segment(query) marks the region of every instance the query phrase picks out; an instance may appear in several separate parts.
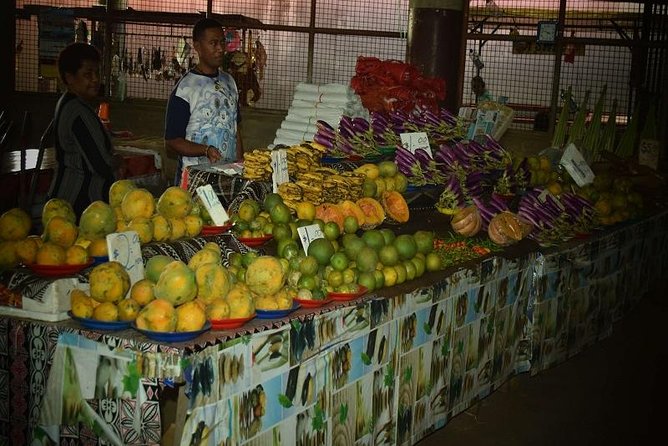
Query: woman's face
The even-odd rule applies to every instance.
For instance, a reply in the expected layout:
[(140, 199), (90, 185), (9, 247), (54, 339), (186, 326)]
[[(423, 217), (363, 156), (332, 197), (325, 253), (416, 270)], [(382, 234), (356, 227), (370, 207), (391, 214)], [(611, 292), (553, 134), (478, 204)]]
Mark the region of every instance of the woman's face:
[(86, 100), (91, 100), (97, 97), (98, 95), (100, 85), (99, 66), (98, 62), (90, 60), (84, 60), (81, 67), (79, 69), (75, 74), (67, 73), (65, 74), (65, 78), (68, 90), (74, 94)]

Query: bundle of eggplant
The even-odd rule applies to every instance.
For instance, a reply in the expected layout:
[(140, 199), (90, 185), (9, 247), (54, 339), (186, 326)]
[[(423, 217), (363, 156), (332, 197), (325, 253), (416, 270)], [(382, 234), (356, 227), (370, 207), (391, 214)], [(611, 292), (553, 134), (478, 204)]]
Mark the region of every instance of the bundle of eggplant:
[(395, 147), (401, 146), (400, 134), (410, 132), (425, 132), (432, 143), (437, 144), (445, 143), (454, 139), (462, 139), (465, 133), (465, 126), (461, 121), (445, 109), (440, 109), (437, 114), (427, 109), (417, 109), (410, 113), (398, 111), (387, 113), (373, 112), (370, 117), (370, 121), (361, 117), (342, 116), (336, 129), (322, 119), (316, 122), (316, 131), (313, 140), (325, 147), (327, 156), (335, 158), (360, 158), (371, 159), (380, 157), (387, 153), (382, 149), (389, 148), (392, 152)]

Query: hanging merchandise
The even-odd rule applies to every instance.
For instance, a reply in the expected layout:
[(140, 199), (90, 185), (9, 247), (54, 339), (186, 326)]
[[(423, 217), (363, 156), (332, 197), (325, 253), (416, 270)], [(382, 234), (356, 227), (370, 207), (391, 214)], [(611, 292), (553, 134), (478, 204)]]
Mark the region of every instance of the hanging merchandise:
[(264, 69), (267, 63), (267, 54), (265, 49), (258, 36), (255, 42), (255, 50), (254, 54), (255, 58), (255, 67), (256, 65), (258, 79), (261, 80), (264, 78)]
[[(242, 105), (252, 106), (261, 98), (261, 91), (258, 79), (258, 68), (252, 37), (252, 32), (248, 31), (248, 39), (249, 43), (246, 52), (243, 48), (230, 52), (226, 52), (223, 63), (223, 69), (230, 74), (231, 74), (235, 81), (239, 92), (239, 99)], [(263, 58), (266, 62), (266, 54), (263, 49)]]
[(231, 28), (226, 28), (225, 31), (226, 48), (226, 52), (233, 52), (242, 49), (242, 45), (241, 36), (237, 29)]
[(190, 55), (191, 47), (186, 40), (185, 36), (182, 36), (178, 41), (176, 49), (175, 59), (179, 67), (182, 69), (187, 66), (188, 58)]
[(75, 33), (75, 41), (77, 42), (81, 42), (88, 43), (88, 31), (86, 23), (84, 20), (79, 20), (77, 24), (76, 30)]

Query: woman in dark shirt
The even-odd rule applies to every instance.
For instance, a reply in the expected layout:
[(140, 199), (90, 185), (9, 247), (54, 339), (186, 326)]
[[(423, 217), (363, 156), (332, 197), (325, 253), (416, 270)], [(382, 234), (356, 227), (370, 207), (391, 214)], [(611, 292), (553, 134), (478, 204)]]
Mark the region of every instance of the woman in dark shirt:
[(78, 216), (92, 202), (98, 200), (108, 201), (108, 189), (118, 177), (116, 169), (119, 164), (114, 155), (110, 136), (90, 104), (98, 95), (100, 84), (99, 68), (100, 54), (93, 46), (83, 43), (72, 43), (61, 51), (58, 60), (59, 73), (66, 90), (58, 102), (55, 111), (54, 131), (57, 167), (48, 198), (61, 198), (71, 203)]

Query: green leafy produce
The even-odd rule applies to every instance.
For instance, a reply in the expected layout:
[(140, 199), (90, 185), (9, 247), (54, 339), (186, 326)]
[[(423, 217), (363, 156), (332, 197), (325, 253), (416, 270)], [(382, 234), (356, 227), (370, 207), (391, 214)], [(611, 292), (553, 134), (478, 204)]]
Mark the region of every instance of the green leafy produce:
[(575, 117), (574, 121), (569, 130), (568, 143), (575, 143), (580, 141), (584, 137), (585, 127), (585, 120), (588, 113), (588, 107), (590, 94), (590, 90), (586, 90), (585, 96)]
[(638, 117), (640, 110), (640, 103), (638, 103), (623, 134), (615, 151), (616, 155), (624, 159), (629, 158), (633, 155), (635, 147), (635, 142), (637, 138), (639, 129), (639, 121)]
[(564, 99), (564, 103), (562, 107), (560, 115), (558, 119), (552, 142), (552, 147), (560, 148), (564, 145), (566, 134), (566, 130), (569, 118), (569, 104), (571, 100), (571, 92), (572, 88), (569, 86), (565, 94)]
[(601, 137), (601, 120), (606, 93), (607, 89), (607, 85), (604, 85), (595, 106), (591, 121), (584, 134), (582, 144), (583, 154), (586, 160), (590, 162), (595, 161), (598, 157), (599, 142)]
[(616, 131), (617, 101), (618, 100), (614, 99), (612, 105), (611, 110), (609, 114), (608, 120), (602, 132), (601, 142), (600, 147), (601, 150), (611, 152), (614, 150), (614, 145), (616, 137)]

